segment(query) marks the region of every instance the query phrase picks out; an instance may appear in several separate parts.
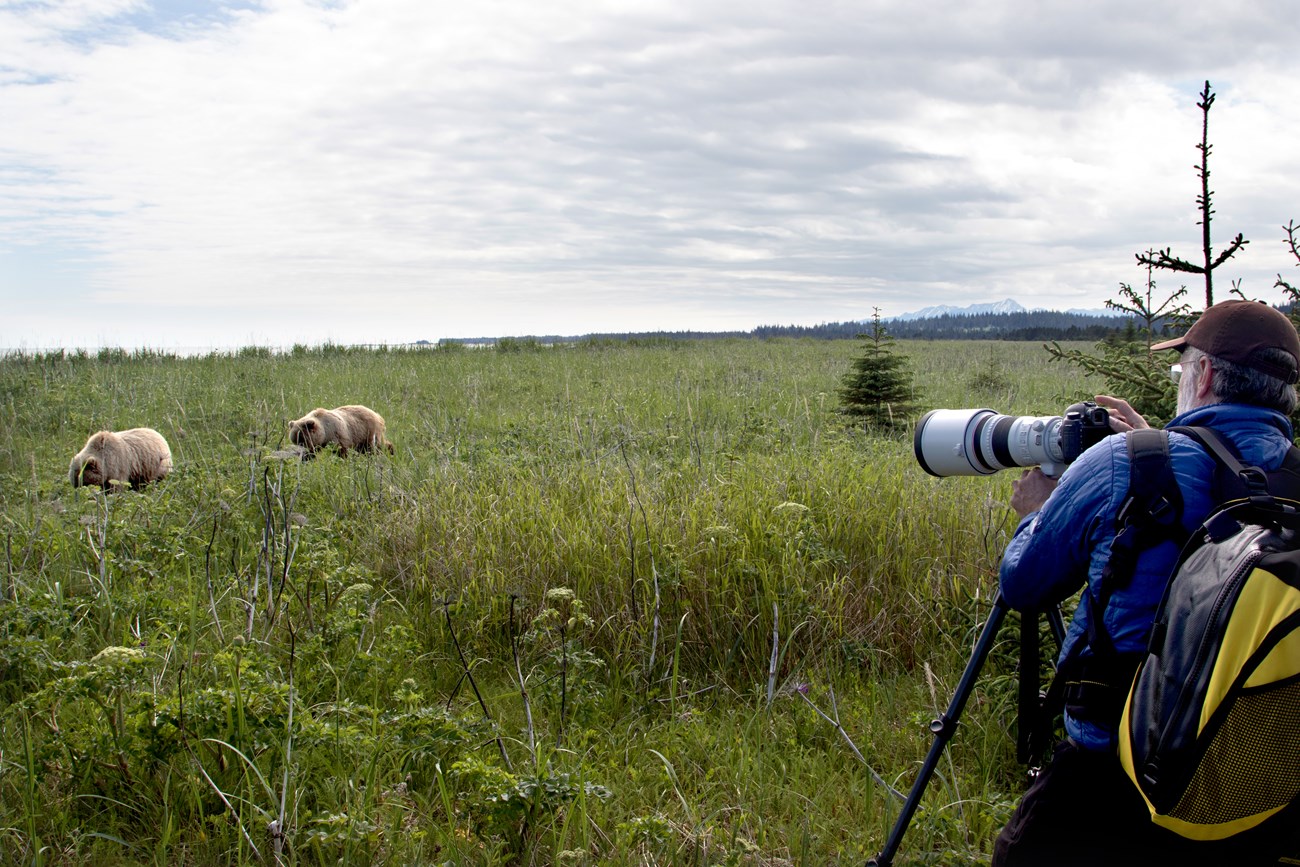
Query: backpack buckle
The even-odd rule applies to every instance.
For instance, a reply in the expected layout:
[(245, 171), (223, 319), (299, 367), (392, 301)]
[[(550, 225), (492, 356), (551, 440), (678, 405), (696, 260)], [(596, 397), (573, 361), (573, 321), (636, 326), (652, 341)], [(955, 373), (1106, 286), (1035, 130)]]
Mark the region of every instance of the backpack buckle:
[(1273, 498), (1269, 492), (1267, 474), (1258, 467), (1243, 467), (1238, 473), (1238, 477), (1245, 486), (1248, 498), (1253, 504), (1265, 504), (1271, 502)]
[(1225, 510), (1212, 515), (1203, 525), (1203, 530), (1210, 541), (1214, 543), (1220, 543), (1232, 537), (1241, 530), (1242, 525), (1229, 511)]
[(1151, 517), (1157, 524), (1166, 525), (1174, 522), (1179, 519), (1181, 510), (1177, 507), (1166, 497), (1162, 496), (1151, 504), (1149, 511)]

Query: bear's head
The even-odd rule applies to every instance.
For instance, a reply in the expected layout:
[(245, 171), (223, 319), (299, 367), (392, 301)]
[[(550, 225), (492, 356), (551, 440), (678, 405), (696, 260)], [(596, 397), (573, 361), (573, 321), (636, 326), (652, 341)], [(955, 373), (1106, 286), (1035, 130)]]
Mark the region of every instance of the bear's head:
[(78, 467), (74, 467), (72, 475), (72, 482), (74, 487), (83, 486), (91, 487), (104, 485), (104, 480), (100, 464), (94, 456), (86, 458)]
[(290, 441), (294, 444), (305, 448), (310, 451), (314, 451), (324, 444), (326, 434), (319, 420), (311, 415), (290, 423), (289, 431)]

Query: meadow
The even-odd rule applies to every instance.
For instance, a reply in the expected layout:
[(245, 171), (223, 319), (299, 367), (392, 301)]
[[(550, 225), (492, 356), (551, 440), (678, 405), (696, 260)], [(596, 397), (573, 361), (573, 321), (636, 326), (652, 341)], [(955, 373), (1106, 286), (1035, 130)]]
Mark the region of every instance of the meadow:
[[(864, 431), (837, 412), (837, 385), (861, 347), (855, 341), (742, 340), (593, 342), (555, 348), (507, 340), (494, 349), (351, 349), (331, 345), (181, 358), (147, 351), (3, 356), (0, 369), (0, 864), (859, 865), (879, 850), (931, 740), (926, 723), (945, 707), (990, 607), (1000, 554), (1015, 521), (1006, 504), (1014, 474), (935, 480), (915, 465), (910, 434)], [(1016, 630), (1011, 618), (895, 863), (980, 864), (1023, 787), (1014, 754)], [(901, 341), (924, 405), (1052, 416), (1099, 387), (1030, 343)], [(154, 426), (171, 442), (176, 471), (142, 492), (73, 489), (67, 463), (92, 431)], [(315, 407), (364, 402), (385, 416), (396, 455), (299, 458), (286, 441), (286, 423)]]

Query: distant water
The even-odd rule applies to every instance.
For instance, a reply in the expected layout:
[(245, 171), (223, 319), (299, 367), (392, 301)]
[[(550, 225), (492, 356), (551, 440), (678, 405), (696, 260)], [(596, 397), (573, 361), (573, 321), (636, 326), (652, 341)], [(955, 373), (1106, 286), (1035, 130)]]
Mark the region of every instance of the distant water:
[(249, 347), (211, 346), (122, 347), (118, 346), (104, 347), (23, 347), (0, 347), (0, 356), (17, 355), (45, 355), (63, 353), (67, 355), (76, 355), (80, 353), (95, 356), (102, 352), (113, 353), (123, 353), (127, 355), (153, 355), (187, 357), (198, 357), (212, 354), (235, 355), (243, 351), (268, 351), (274, 354), (291, 352), (291, 347), (264, 346)]
[(15, 355), (27, 356), (56, 354), (75, 355), (82, 353), (91, 356), (97, 356), (102, 353), (123, 354), (130, 356), (156, 356), (201, 357), (210, 355), (271, 354), (289, 354), (301, 347), (311, 351), (318, 351), (327, 348), (350, 350), (371, 349), (397, 349), (436, 348), (437, 342), (424, 341), (416, 343), (384, 344), (326, 344), (306, 345), (302, 344), (284, 345), (248, 344), (237, 346), (172, 346), (138, 347), (105, 346), (95, 347), (0, 347), (0, 357)]

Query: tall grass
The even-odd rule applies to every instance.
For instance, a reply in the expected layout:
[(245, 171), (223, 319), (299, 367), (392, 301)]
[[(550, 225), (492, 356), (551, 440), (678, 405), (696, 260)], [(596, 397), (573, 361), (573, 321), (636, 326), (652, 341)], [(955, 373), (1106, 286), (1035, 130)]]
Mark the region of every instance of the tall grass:
[[(933, 480), (916, 467), (909, 440), (852, 429), (835, 410), (837, 385), (858, 347), (850, 341), (726, 340), (422, 350), (304, 349), (189, 358), (125, 352), (4, 357), (0, 370), (0, 859), (22, 864), (119, 863), (857, 864), (879, 848), (897, 803), (870, 773), (904, 789), (929, 740), (923, 724), (945, 703), (987, 609), (1012, 516), (1004, 506), (1011, 477)], [(952, 761), (905, 844), (931, 861), (978, 862), (1018, 791), (1006, 730), (1014, 724), (1012, 660), (1001, 647), (949, 755)], [(923, 404), (986, 405), (1007, 413), (1053, 414), (1094, 387), (1029, 344), (906, 342)], [(108, 495), (69, 487), (67, 462), (93, 430), (155, 426), (172, 445), (176, 472), (143, 492)], [(298, 459), (284, 446), (287, 422), (313, 409), (360, 402), (385, 415), (396, 456)]]

